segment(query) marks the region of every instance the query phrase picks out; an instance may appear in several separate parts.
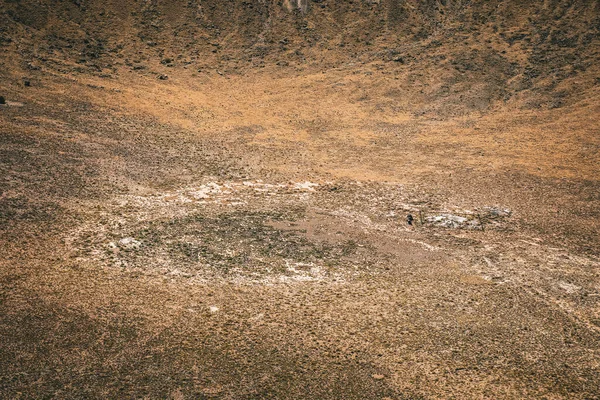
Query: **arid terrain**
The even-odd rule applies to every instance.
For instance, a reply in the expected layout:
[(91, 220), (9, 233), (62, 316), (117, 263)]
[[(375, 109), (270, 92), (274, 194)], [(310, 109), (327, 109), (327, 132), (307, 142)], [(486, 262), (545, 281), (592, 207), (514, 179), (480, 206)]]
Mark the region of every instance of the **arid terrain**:
[(196, 0), (108, 1), (0, 0), (0, 123), (0, 398), (11, 399), (513, 399), (600, 399), (600, 2), (595, 0), (493, 1), (427, 0)]

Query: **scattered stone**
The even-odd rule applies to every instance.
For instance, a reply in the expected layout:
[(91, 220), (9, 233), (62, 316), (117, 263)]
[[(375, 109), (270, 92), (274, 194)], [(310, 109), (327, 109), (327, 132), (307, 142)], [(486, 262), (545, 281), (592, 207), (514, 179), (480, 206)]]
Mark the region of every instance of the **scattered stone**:
[(437, 216), (427, 217), (427, 221), (435, 225), (441, 226), (449, 228), (458, 228), (465, 225), (469, 221), (468, 218), (450, 214), (442, 214)]
[(158, 76), (158, 79), (161, 80), (167, 80), (169, 79), (167, 75), (163, 74), (162, 74)]
[(507, 217), (511, 216), (512, 212), (511, 210), (507, 208), (491, 207), (485, 207), (484, 210), (487, 218), (500, 218)]
[(0, 102), (0, 105), (4, 107), (23, 107), (24, 105), (24, 104), (20, 102), (10, 101), (3, 99), (4, 100)]
[(115, 254), (119, 253), (120, 249), (119, 248), (114, 242), (110, 242), (108, 245), (109, 250), (114, 254)]
[(380, 380), (384, 379), (385, 376), (381, 374), (374, 374), (373, 373), (372, 378), (376, 380)]
[(566, 282), (562, 281), (558, 283), (558, 287), (563, 290), (570, 294), (572, 294), (580, 290), (581, 288), (582, 287)]
[(0, 104), (4, 105), (5, 103), (6, 105), (6, 101), (4, 97), (2, 96), (0, 96)]
[(31, 82), (28, 80), (24, 80), (24, 85), (25, 87), (29, 87), (31, 86)]
[(409, 225), (413, 225), (414, 218), (413, 217), (411, 214), (408, 214), (406, 218), (408, 226)]
[(130, 249), (137, 249), (141, 247), (142, 243), (139, 241), (131, 237), (127, 237), (120, 240), (119, 243), (123, 248)]
[(294, 184), (294, 188), (298, 190), (315, 191), (315, 187), (317, 187), (320, 185), (315, 183), (314, 183), (307, 181), (305, 182), (298, 182)]
[(198, 189), (189, 193), (191, 196), (197, 200), (208, 199), (213, 195), (219, 194), (222, 191), (221, 186), (212, 182), (205, 185), (200, 186)]
[(216, 306), (211, 306), (210, 305), (209, 310), (211, 313), (215, 313), (219, 311), (219, 308)]

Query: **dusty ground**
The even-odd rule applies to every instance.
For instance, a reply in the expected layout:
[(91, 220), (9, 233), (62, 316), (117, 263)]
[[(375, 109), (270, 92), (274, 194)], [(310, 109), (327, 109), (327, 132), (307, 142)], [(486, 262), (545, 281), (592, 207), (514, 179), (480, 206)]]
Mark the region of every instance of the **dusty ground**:
[[(599, 394), (600, 283), (598, 273), (598, 129), (596, 101), (563, 115), (523, 112), (509, 117), (502, 112), (439, 121), (403, 113), (390, 113), (378, 92), (393, 81), (371, 83), (341, 70), (288, 77), (274, 74), (203, 78), (189, 84), (185, 75), (164, 84), (141, 79), (103, 83), (55, 76), (43, 87), (22, 89), (17, 98), (24, 104), (2, 107), (3, 212), (2, 217), (2, 393), (5, 398), (52, 396), (58, 397), (377, 398), (596, 398)], [(404, 219), (411, 212), (417, 225), (409, 228)]]
[[(435, 75), (429, 62), (421, 71), (412, 62), (331, 59), (303, 64), (295, 58), (284, 66), (272, 63), (185, 65), (164, 66), (158, 59), (148, 68), (134, 69), (136, 62), (116, 63), (110, 73), (91, 73), (71, 60), (50, 52), (40, 68), (23, 67), (23, 58), (3, 58), (0, 123), (0, 398), (446, 399), (599, 399), (600, 391), (600, 85), (592, 62), (584, 73), (553, 82), (552, 91), (511, 89), (511, 81), (490, 92), (485, 77), (443, 69)], [(23, 56), (25, 43), (14, 39), (2, 54)], [(518, 60), (520, 52), (507, 45), (508, 56)], [(413, 227), (405, 223), (408, 213), (416, 218)]]

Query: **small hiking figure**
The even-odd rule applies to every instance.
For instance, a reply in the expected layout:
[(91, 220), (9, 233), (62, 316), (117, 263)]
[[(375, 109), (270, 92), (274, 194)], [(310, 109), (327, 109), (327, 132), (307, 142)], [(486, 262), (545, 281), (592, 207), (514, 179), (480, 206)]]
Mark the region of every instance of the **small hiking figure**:
[(413, 221), (414, 219), (412, 215), (410, 214), (408, 214), (406, 218), (407, 223), (412, 226), (413, 225)]

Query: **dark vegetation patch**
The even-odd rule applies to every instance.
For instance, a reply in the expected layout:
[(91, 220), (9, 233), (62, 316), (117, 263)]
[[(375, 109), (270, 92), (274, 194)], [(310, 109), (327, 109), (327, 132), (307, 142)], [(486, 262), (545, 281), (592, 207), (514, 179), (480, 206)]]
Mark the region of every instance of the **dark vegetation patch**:
[(117, 306), (100, 308), (94, 318), (79, 311), (45, 301), (33, 293), (13, 291), (10, 301), (0, 301), (0, 311), (3, 316), (0, 328), (0, 393), (7, 398), (25, 397), (74, 399), (83, 397), (90, 398), (143, 397), (168, 398), (178, 391), (186, 397), (202, 399), (231, 395), (252, 399), (277, 398), (300, 398), (308, 392), (325, 400), (361, 394), (374, 398), (390, 397), (403, 399), (416, 398), (402, 395), (382, 381), (374, 381), (371, 376), (379, 371), (369, 362), (359, 365), (345, 361), (338, 361), (305, 352), (292, 341), (273, 342), (262, 338), (245, 323), (235, 323), (235, 329), (220, 330), (217, 323), (206, 316), (187, 316), (198, 322), (190, 330), (180, 331), (180, 324), (154, 331), (140, 318), (127, 314)]
[[(237, 274), (248, 275), (258, 278), (271, 275), (289, 274), (288, 267), (292, 266), (297, 273), (311, 273), (311, 267), (323, 268), (322, 272), (326, 274), (339, 272), (359, 261), (365, 269), (375, 264), (373, 249), (361, 251), (354, 240), (344, 240), (334, 243), (307, 238), (305, 230), (282, 229), (272, 226), (273, 222), (290, 222), (302, 217), (304, 211), (300, 209), (290, 209), (283, 212), (261, 212), (239, 211), (212, 216), (197, 214), (165, 221), (154, 221), (135, 231), (125, 232), (119, 238), (113, 234), (112, 241), (118, 244), (122, 236), (133, 237), (142, 244), (133, 248), (122, 244), (116, 253), (110, 249), (106, 251), (116, 265), (124, 265), (150, 270), (164, 268), (171, 270), (185, 271), (186, 275), (201, 274), (213, 274), (224, 277), (233, 276)], [(164, 260), (159, 264), (152, 260)]]

